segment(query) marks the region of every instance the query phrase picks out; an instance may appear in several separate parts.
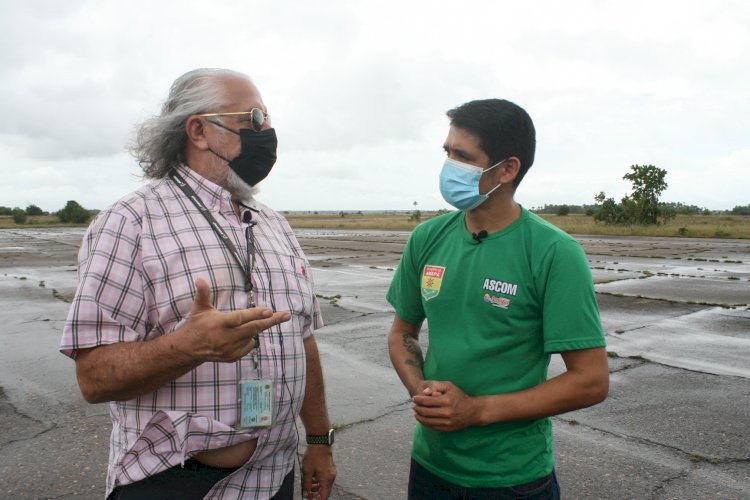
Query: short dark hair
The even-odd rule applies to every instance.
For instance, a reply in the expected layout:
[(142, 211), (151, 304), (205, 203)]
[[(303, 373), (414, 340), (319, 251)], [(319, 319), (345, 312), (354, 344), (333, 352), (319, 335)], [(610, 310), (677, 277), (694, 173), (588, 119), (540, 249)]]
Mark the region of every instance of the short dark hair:
[(536, 142), (534, 125), (528, 113), (521, 107), (509, 101), (500, 99), (472, 100), (447, 112), (451, 125), (465, 130), (477, 136), (482, 150), (487, 154), (491, 161), (490, 165), (497, 163), (511, 156), (517, 157), (521, 163), (519, 172), (513, 183), (514, 188), (518, 186), (532, 164), (534, 160)]

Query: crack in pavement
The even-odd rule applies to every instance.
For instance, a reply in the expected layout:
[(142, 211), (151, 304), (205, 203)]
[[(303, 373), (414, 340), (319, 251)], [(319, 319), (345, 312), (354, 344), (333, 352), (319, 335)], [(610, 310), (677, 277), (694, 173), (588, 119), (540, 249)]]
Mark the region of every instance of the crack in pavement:
[[(638, 368), (648, 363), (667, 368), (686, 371), (688, 372), (711, 376), (731, 379), (735, 379), (741, 381), (747, 381), (746, 377), (740, 375), (720, 374), (679, 366), (672, 365), (652, 360), (641, 355), (625, 356), (613, 356), (613, 359), (628, 359), (644, 361), (645, 362), (638, 365), (629, 367), (628, 369)], [(616, 373), (621, 370), (614, 370), (609, 373)], [(617, 354), (615, 351), (607, 351), (612, 353)]]
[(333, 489), (337, 491), (340, 494), (346, 495), (352, 499), (357, 500), (367, 500), (367, 498), (365, 497), (360, 496), (347, 490), (343, 487), (339, 486), (335, 483), (333, 485)]
[(41, 426), (49, 425), (50, 426), (43, 429), (32, 436), (10, 440), (0, 444), (0, 451), (7, 446), (16, 443), (31, 440), (36, 438), (58, 427), (57, 423), (48, 424), (22, 412), (12, 403), (8, 399), (1, 387), (0, 388), (0, 405), (4, 405), (10, 408), (11, 412), (22, 419), (29, 420)]
[(623, 298), (632, 298), (645, 299), (683, 305), (691, 305), (715, 307), (720, 307), (724, 309), (735, 309), (748, 306), (748, 304), (742, 303), (731, 304), (706, 302), (705, 301), (697, 302), (689, 300), (685, 301), (655, 297), (648, 296), (639, 294), (635, 295), (618, 292), (609, 292), (596, 290), (595, 293), (597, 294)]
[(687, 479), (689, 475), (689, 471), (685, 470), (681, 470), (679, 473), (674, 476), (665, 478), (655, 485), (651, 492), (653, 498), (658, 497), (669, 483), (683, 479)]
[(344, 424), (340, 424), (337, 430), (341, 430), (353, 427), (358, 425), (370, 423), (374, 422), (382, 418), (401, 412), (405, 411), (410, 410), (410, 406), (411, 401), (405, 401), (405, 402), (390, 406), (385, 408), (390, 408), (390, 411), (386, 411), (385, 413), (357, 421)]
[[(370, 312), (366, 312), (364, 313), (359, 313), (359, 315), (351, 318), (344, 318), (337, 321), (332, 322), (324, 324), (326, 327), (340, 324), (349, 321), (359, 319), (376, 313)], [(357, 313), (357, 311), (350, 310), (343, 307), (337, 304), (331, 304), (332, 306), (337, 307), (351, 313)]]
[(552, 419), (566, 423), (572, 426), (580, 426), (610, 436), (641, 444), (643, 444), (668, 450), (683, 455), (692, 462), (698, 462), (705, 461), (715, 465), (729, 463), (741, 463), (750, 462), (750, 457), (707, 457), (688, 452), (676, 446), (657, 442), (643, 437), (633, 436), (608, 430), (583, 423), (575, 419), (567, 419), (559, 415), (551, 417)]
[[(10, 440), (0, 444), (0, 450), (2, 450), (8, 446), (17, 443), (32, 440), (37, 438), (59, 427), (57, 423), (53, 423), (48, 427), (42, 430), (31, 436), (15, 439)], [(34, 421), (36, 420), (19, 413), (21, 415)], [(37, 421), (36, 422), (41, 424), (41, 422)]]
[[(636, 360), (634, 361), (639, 361), (639, 363), (631, 364), (626, 364), (619, 368), (615, 369), (610, 369), (609, 372), (611, 374), (615, 373), (619, 373), (633, 369), (639, 367), (648, 362), (648, 360)], [(625, 359), (633, 359), (631, 358), (622, 358)]]

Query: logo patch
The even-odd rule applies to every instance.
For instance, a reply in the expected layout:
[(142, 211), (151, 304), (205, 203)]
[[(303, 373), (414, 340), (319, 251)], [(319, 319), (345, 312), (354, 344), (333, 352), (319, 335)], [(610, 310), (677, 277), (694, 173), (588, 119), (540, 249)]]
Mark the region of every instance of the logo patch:
[(489, 291), (494, 292), (500, 293), (508, 295), (515, 296), (518, 288), (517, 284), (506, 282), (501, 280), (497, 280), (486, 278), (484, 281), (482, 288)]
[(424, 268), (421, 280), (421, 289), (422, 295), (425, 300), (430, 300), (438, 296), (441, 287), (442, 281), (445, 271), (445, 267), (439, 266), (434, 266), (426, 265)]
[(492, 292), (512, 297), (517, 295), (518, 289), (518, 285), (517, 284), (496, 279), (485, 278), (483, 282), (482, 288), (485, 292), (483, 294), (483, 301), (494, 307), (505, 309), (507, 310), (511, 302), (511, 298), (494, 295)]
[(503, 297), (498, 297), (485, 292), (484, 297), (484, 301), (495, 307), (503, 308), (504, 309), (508, 309), (511, 300)]

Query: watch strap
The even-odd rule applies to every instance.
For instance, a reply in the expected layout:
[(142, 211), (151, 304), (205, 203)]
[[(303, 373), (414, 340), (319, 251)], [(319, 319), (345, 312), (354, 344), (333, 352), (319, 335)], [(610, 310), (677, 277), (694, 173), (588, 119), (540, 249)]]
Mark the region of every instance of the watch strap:
[(327, 434), (319, 435), (306, 435), (306, 443), (310, 445), (324, 445), (331, 446), (333, 443), (333, 428)]

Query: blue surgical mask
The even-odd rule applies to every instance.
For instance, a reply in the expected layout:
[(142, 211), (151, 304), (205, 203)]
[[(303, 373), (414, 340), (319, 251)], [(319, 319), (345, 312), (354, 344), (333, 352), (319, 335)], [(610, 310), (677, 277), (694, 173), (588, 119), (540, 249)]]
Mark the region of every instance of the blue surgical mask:
[(486, 169), (446, 158), (440, 176), (440, 189), (444, 200), (459, 210), (467, 211), (475, 208), (488, 199), (490, 195), (503, 184), (499, 184), (485, 194), (480, 194), (479, 185), (482, 174), (491, 170), (505, 162), (505, 159)]

